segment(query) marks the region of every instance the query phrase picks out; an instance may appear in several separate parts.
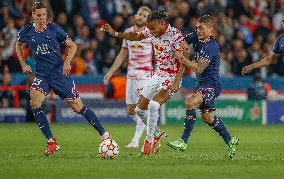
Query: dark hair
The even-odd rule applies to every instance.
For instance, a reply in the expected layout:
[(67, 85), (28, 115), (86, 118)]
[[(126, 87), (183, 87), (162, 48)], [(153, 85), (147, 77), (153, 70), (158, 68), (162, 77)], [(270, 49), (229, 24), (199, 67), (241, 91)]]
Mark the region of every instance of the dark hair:
[(159, 9), (152, 11), (149, 15), (147, 19), (149, 21), (157, 20), (161, 21), (165, 21), (167, 19), (168, 15), (165, 9), (157, 10)]
[(43, 0), (36, 0), (33, 2), (32, 11), (33, 13), (36, 9), (47, 8), (47, 3)]
[(215, 20), (214, 17), (213, 17), (209, 15), (204, 15), (200, 17), (199, 16), (198, 21), (199, 23), (203, 23), (207, 26), (214, 27)]

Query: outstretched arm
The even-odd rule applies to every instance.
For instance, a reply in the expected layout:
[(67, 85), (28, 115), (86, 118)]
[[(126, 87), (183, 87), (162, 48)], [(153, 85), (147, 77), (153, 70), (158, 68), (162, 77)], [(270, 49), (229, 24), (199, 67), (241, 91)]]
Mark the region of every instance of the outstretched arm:
[(121, 48), (121, 49), (118, 55), (113, 64), (107, 73), (104, 77), (104, 84), (106, 85), (108, 84), (110, 79), (113, 75), (118, 69), (122, 64), (128, 57), (128, 50), (124, 48)]
[(103, 25), (100, 29), (102, 31), (108, 32), (110, 35), (123, 39), (134, 41), (140, 41), (146, 38), (148, 38), (143, 35), (144, 34), (131, 32), (127, 33), (117, 32), (113, 30), (111, 26), (108, 24)]
[(273, 54), (269, 56), (264, 58), (260, 61), (259, 62), (253, 63), (242, 68), (242, 75), (248, 74), (249, 73), (254, 69), (263, 67), (267, 66), (276, 62), (279, 56), (280, 55)]

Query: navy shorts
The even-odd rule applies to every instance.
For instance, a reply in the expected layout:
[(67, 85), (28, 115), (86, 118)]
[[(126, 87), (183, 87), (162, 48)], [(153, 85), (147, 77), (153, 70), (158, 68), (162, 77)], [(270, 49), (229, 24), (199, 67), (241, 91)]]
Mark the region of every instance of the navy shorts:
[(221, 93), (216, 93), (215, 89), (213, 88), (208, 88), (202, 87), (195, 90), (195, 93), (198, 93), (202, 95), (203, 101), (199, 106), (200, 107), (198, 107), (201, 113), (206, 113), (211, 112), (216, 110), (216, 108), (214, 106), (214, 101), (217, 97), (218, 95), (215, 94), (219, 94)]
[(48, 95), (50, 90), (53, 89), (56, 95), (58, 95), (61, 99), (65, 100), (70, 101), (74, 100), (79, 99), (79, 94), (77, 90), (74, 82), (71, 76), (63, 76), (60, 78), (52, 79), (48, 79), (44, 77), (40, 76), (36, 76), (36, 77), (31, 85), (30, 90), (35, 89), (41, 92), (45, 95)]

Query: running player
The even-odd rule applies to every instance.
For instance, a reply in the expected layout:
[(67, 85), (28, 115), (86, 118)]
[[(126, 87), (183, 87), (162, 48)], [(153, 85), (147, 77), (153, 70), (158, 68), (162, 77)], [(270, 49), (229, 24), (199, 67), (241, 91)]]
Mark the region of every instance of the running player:
[[(154, 75), (152, 77), (143, 89), (137, 105), (135, 109), (136, 113), (143, 119), (147, 118), (147, 135), (141, 153), (143, 155), (147, 155), (151, 152), (156, 153), (160, 150), (160, 141), (164, 139), (165, 135), (165, 132), (160, 132), (157, 128), (157, 124), (159, 116), (159, 109), (161, 105), (171, 98), (171, 97), (177, 89), (172, 90), (172, 86), (176, 86), (180, 87), (181, 83), (181, 79), (185, 70), (185, 67), (179, 63), (178, 59), (174, 57), (174, 52), (179, 53), (183, 53), (183, 49), (186, 45), (184, 41), (184, 38), (180, 31), (166, 22), (167, 14), (165, 10), (154, 10), (148, 17), (146, 24), (147, 28), (140, 33), (130, 32), (127, 33), (115, 32), (108, 23), (102, 27), (102, 30), (106, 31), (112, 35), (119, 38), (135, 41), (140, 41), (147, 38), (151, 38), (152, 43), (154, 46), (154, 51), (156, 63), (156, 67), (154, 71)], [(158, 137), (154, 137), (155, 134)]]
[[(136, 123), (136, 127), (135, 134), (130, 143), (124, 147), (131, 148), (137, 148), (139, 145), (139, 140), (142, 136), (143, 132), (146, 128), (146, 126), (139, 116), (135, 113), (135, 108), (142, 90), (148, 80), (151, 78), (153, 70), (152, 64), (153, 48), (151, 41), (152, 40), (148, 38), (141, 41), (137, 41), (123, 40), (122, 47), (114, 63), (107, 73), (104, 78), (104, 83), (105, 85), (109, 83), (109, 81), (113, 75), (123, 63), (128, 58), (127, 80), (126, 91), (126, 99), (127, 111), (128, 113)], [(125, 32), (140, 32), (146, 29), (146, 22), (149, 15), (151, 11), (148, 7), (142, 5), (138, 10), (135, 16), (135, 25), (125, 30)]]
[(219, 117), (215, 116), (214, 100), (220, 95), (222, 89), (219, 72), (220, 58), (220, 52), (219, 47), (216, 40), (212, 35), (214, 27), (214, 18), (208, 15), (204, 15), (198, 19), (196, 32), (189, 34), (185, 39), (188, 44), (193, 46), (195, 58), (195, 62), (191, 61), (186, 57), (180, 53), (176, 53), (177, 58), (188, 68), (195, 72), (197, 76), (197, 85), (193, 94), (193, 95), (186, 99), (186, 112), (184, 122), (184, 131), (180, 139), (168, 143), (169, 146), (175, 149), (184, 151), (186, 149), (190, 134), (194, 126), (196, 119), (196, 113), (195, 108), (199, 108), (203, 121), (210, 126), (223, 138), (225, 142), (228, 147), (228, 152), (231, 159), (235, 153), (236, 147), (239, 140), (237, 137), (232, 137), (227, 130), (222, 121)]
[[(52, 88), (56, 94), (68, 102), (68, 103), (75, 112), (84, 116), (88, 121), (99, 133), (102, 139), (111, 138), (110, 133), (106, 132), (100, 123), (93, 111), (84, 106), (80, 98), (73, 80), (69, 73), (71, 69), (71, 62), (77, 49), (77, 45), (71, 40), (61, 27), (54, 23), (47, 21), (47, 3), (35, 1), (32, 7), (32, 17), (34, 22), (28, 24), (20, 29), (16, 45), (16, 51), (24, 73), (32, 73), (31, 67), (27, 65), (23, 57), (23, 47), (26, 43), (29, 49), (36, 60), (36, 77), (31, 85), (30, 94), (30, 104), (35, 118), (42, 132), (48, 140), (48, 145), (44, 153), (47, 156), (60, 149), (50, 129), (49, 123), (41, 107), (46, 95), (47, 95)], [(63, 42), (69, 49), (67, 58), (64, 62), (60, 56), (60, 46)]]

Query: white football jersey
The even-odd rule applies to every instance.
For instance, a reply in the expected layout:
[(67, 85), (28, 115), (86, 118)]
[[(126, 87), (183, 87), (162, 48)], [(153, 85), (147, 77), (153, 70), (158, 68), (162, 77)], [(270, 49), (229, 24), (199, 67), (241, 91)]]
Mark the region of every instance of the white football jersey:
[[(153, 72), (152, 60), (153, 46), (150, 38), (148, 38), (141, 41), (137, 41), (123, 40), (122, 48), (128, 49), (128, 63), (127, 78), (142, 79), (147, 79), (151, 77)], [(131, 27), (125, 30), (125, 32), (136, 32), (134, 28), (134, 26)]]
[(150, 32), (148, 28), (142, 31), (142, 34), (147, 37), (151, 38), (154, 48), (156, 64), (156, 68), (154, 72), (154, 73), (160, 77), (171, 77), (176, 76), (179, 70), (180, 64), (179, 60), (174, 56), (174, 51), (178, 51), (183, 49), (181, 45), (183, 41), (184, 43), (184, 38), (180, 31), (177, 29), (171, 26), (167, 23), (166, 29), (164, 31), (158, 38), (154, 37)]

